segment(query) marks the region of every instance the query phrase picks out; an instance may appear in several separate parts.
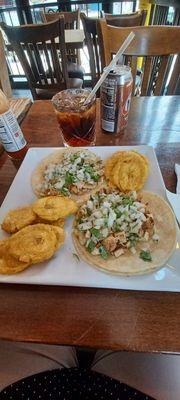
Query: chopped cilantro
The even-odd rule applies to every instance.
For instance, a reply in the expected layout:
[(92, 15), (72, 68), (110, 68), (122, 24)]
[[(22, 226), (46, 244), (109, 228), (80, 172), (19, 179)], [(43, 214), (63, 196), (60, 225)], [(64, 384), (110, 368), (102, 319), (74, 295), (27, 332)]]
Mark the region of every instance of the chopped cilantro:
[(93, 174), (93, 168), (90, 166), (88, 165), (84, 167), (85, 172), (89, 173), (90, 175)]
[(73, 175), (68, 172), (66, 172), (65, 177), (65, 184), (70, 185), (74, 183), (75, 181), (75, 179)]
[(87, 247), (87, 248), (90, 253), (94, 250), (95, 246), (95, 244), (91, 239)]
[(118, 219), (119, 218), (122, 216), (122, 212), (117, 209), (114, 209), (114, 210)]
[(147, 262), (151, 262), (152, 260), (152, 258), (149, 250), (145, 251), (143, 249), (140, 253), (139, 257), (145, 261)]
[(99, 248), (99, 253), (101, 254), (102, 258), (106, 260), (108, 258), (109, 254), (103, 245), (102, 244)]
[(108, 227), (108, 217), (106, 215), (104, 218), (104, 227)]
[(99, 178), (99, 175), (98, 174), (95, 174), (91, 175), (91, 178), (96, 182), (98, 182)]
[(79, 154), (75, 153), (77, 154), (72, 155), (70, 161), (73, 162), (79, 157)]
[(128, 211), (124, 211), (123, 214), (123, 216), (124, 214), (127, 218), (129, 215)]
[(131, 233), (131, 231), (128, 236), (129, 240), (138, 240), (136, 239), (140, 236), (139, 235), (135, 233)]
[(99, 230), (95, 228), (91, 228), (90, 230), (91, 234), (95, 236), (96, 238), (100, 239), (101, 235), (100, 231)]
[(129, 197), (125, 197), (122, 199), (122, 203), (124, 206), (129, 205), (133, 205), (134, 201), (134, 200)]
[(135, 245), (139, 237), (138, 234), (134, 233), (129, 233), (128, 240), (130, 241), (131, 247)]
[(85, 172), (86, 172), (90, 175), (91, 179), (93, 179), (96, 183), (99, 179), (99, 175), (94, 173), (93, 167), (89, 165), (86, 165), (84, 168)]
[(68, 196), (69, 194), (69, 192), (67, 188), (63, 187), (60, 191), (60, 193), (64, 195), (64, 196)]
[(120, 225), (119, 224), (115, 222), (114, 225), (114, 230), (115, 232), (119, 232), (120, 230)]

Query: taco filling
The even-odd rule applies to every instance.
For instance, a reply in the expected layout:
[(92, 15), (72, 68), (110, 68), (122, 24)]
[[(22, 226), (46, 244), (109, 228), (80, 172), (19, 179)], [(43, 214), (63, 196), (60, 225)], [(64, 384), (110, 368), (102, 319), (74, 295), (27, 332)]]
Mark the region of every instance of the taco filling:
[(103, 169), (102, 160), (92, 153), (85, 151), (81, 150), (74, 153), (68, 152), (64, 152), (61, 161), (59, 162), (50, 163), (45, 169), (43, 173), (43, 181), (41, 184), (41, 189), (45, 195), (50, 195), (61, 194), (64, 196), (70, 196), (71, 193), (78, 194), (94, 188), (101, 180), (103, 175)]
[[(129, 251), (134, 255), (137, 251), (136, 247), (139, 242), (147, 242), (151, 239), (156, 242), (159, 242), (159, 237), (156, 232), (156, 228), (153, 215), (148, 208), (148, 203), (142, 203), (140, 196), (133, 192), (129, 195), (118, 192), (117, 190), (104, 189), (99, 192), (91, 196), (87, 202), (79, 210), (76, 217), (74, 233), (78, 239), (80, 244), (84, 246), (88, 252), (95, 256), (99, 255), (106, 260), (111, 255), (117, 258)], [(150, 251), (145, 248), (142, 243), (141, 250), (138, 256), (145, 261), (152, 262)]]

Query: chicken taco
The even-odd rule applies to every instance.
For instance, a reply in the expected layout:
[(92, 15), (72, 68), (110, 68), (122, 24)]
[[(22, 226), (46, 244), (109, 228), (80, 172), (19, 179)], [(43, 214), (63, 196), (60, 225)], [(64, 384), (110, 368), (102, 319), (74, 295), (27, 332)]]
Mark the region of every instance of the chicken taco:
[(83, 201), (87, 199), (90, 193), (92, 193), (100, 189), (103, 184), (103, 173), (104, 173), (102, 160), (94, 153), (86, 149), (74, 149), (70, 148), (57, 151), (51, 154), (40, 163), (32, 174), (32, 186), (35, 193), (38, 197), (53, 195), (61, 195), (70, 197), (77, 201)]
[(159, 196), (153, 193), (148, 192), (124, 194), (116, 190), (105, 188), (95, 194), (89, 197), (88, 201), (80, 207), (74, 221), (73, 234), (74, 244), (79, 256), (88, 263), (107, 273), (130, 276), (131, 275), (150, 273), (163, 266), (171, 255), (176, 245), (176, 224), (174, 216), (168, 204)]

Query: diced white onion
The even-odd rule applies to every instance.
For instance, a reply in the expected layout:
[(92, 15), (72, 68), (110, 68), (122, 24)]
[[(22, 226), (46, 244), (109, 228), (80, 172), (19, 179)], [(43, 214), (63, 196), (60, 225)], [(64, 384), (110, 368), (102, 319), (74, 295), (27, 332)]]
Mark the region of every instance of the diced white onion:
[(90, 221), (86, 222), (85, 222), (78, 225), (78, 228), (81, 230), (88, 230), (92, 228), (92, 222)]
[(159, 241), (159, 239), (160, 239), (158, 234), (155, 233), (152, 237), (153, 240), (155, 241)]

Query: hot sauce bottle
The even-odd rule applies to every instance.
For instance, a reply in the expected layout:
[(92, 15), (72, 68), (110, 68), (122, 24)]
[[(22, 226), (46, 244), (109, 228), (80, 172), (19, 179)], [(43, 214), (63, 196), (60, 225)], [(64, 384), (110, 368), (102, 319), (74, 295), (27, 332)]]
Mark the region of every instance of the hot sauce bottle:
[(4, 94), (0, 89), (0, 142), (3, 146), (9, 156), (14, 159), (23, 159), (28, 149), (26, 140), (25, 140), (24, 136), (15, 116), (10, 108), (9, 102)]

